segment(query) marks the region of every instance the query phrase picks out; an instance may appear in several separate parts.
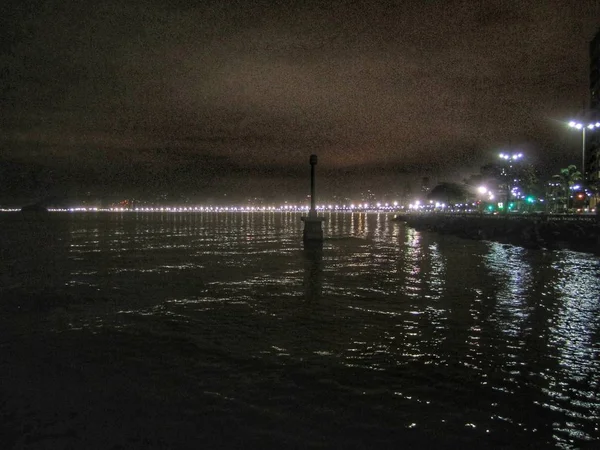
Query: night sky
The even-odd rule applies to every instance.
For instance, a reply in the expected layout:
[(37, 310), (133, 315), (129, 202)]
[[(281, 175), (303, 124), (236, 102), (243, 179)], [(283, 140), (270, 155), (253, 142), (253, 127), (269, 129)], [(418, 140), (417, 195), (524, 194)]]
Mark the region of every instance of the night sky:
[(403, 179), (460, 179), (496, 157), (500, 150), (519, 149), (548, 174), (569, 162), (580, 162), (581, 135), (567, 128), (563, 122), (580, 113), (589, 101), (589, 42), (600, 27), (600, 1), (424, 1), (180, 1), (11, 0), (0, 7), (1, 62), (0, 147), (1, 200), (59, 195), (71, 196), (90, 191), (94, 195), (149, 195), (154, 192), (187, 193), (193, 197), (292, 196), (308, 188), (308, 155), (319, 154), (319, 186), (324, 194), (350, 194), (369, 188), (378, 193), (398, 190)]

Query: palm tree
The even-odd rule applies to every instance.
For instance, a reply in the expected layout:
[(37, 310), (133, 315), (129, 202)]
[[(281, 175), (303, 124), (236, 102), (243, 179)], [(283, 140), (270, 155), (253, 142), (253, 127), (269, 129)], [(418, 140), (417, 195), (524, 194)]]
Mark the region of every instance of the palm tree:
[(571, 190), (572, 186), (574, 186), (576, 182), (582, 180), (582, 176), (580, 172), (575, 165), (570, 165), (566, 168), (561, 169), (559, 174), (552, 176), (553, 180), (558, 181), (561, 185), (564, 197), (565, 204), (565, 208), (568, 210), (571, 206)]

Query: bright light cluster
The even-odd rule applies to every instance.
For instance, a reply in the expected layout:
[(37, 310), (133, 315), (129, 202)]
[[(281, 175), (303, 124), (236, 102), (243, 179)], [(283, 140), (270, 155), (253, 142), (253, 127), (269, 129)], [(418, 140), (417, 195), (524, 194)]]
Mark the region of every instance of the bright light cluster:
[(590, 123), (586, 125), (579, 122), (574, 121), (570, 121), (568, 125), (569, 125), (569, 127), (581, 130), (585, 127), (591, 130), (595, 128), (600, 128), (600, 122), (592, 123)]
[(492, 200), (494, 200), (495, 196), (491, 190), (484, 186), (479, 186), (477, 189), (478, 195), (479, 193), (480, 198), (484, 199), (487, 195), (487, 199), (491, 201)]
[(504, 153), (500, 153), (499, 156), (501, 159), (508, 160), (518, 160), (524, 157), (522, 153), (516, 153), (510, 154)]

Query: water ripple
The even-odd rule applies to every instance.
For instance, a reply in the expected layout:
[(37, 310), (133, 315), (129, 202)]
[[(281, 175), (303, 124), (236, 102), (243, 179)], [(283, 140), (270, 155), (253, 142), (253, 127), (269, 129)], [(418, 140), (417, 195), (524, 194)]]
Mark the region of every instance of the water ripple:
[[(240, 424), (244, 437), (268, 436), (279, 444), (292, 442), (298, 434), (316, 445), (313, 432), (337, 447), (391, 447), (410, 438), (416, 446), (471, 448), (574, 448), (600, 437), (600, 301), (597, 293), (600, 259), (575, 252), (533, 250), (418, 231), (390, 221), (384, 214), (330, 212), (325, 226), (326, 240), (322, 251), (303, 251), (298, 213), (229, 213), (60, 216), (53, 222), (38, 224), (3, 218), (1, 288), (4, 346), (41, 336), (40, 342), (55, 340), (52, 367), (77, 365), (90, 381), (102, 375), (118, 379), (119, 393), (136, 392), (127, 402), (158, 402), (171, 416), (158, 414), (165, 422), (180, 413), (168, 402), (179, 398), (193, 417), (215, 417), (215, 424), (228, 420)], [(72, 398), (85, 398), (85, 381), (74, 381)], [(35, 385), (34, 370), (23, 366), (23, 382)], [(17, 349), (7, 356), (12, 368), (22, 365)], [(49, 383), (64, 385), (47, 370)], [(143, 370), (150, 378), (127, 376)], [(13, 391), (26, 395), (13, 378)], [(21, 347), (31, 349), (42, 344), (26, 342)]]

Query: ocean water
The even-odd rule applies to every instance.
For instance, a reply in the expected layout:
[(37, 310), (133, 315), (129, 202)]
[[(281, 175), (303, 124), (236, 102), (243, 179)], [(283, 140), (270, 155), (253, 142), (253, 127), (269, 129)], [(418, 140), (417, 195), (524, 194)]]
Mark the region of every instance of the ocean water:
[(416, 231), (382, 214), (329, 214), (323, 250), (303, 250), (299, 213), (53, 213), (42, 219), (25, 218), (19, 213), (3, 213), (0, 222), (0, 449), (377, 448), (596, 448), (600, 436), (600, 258), (583, 253), (537, 250)]

